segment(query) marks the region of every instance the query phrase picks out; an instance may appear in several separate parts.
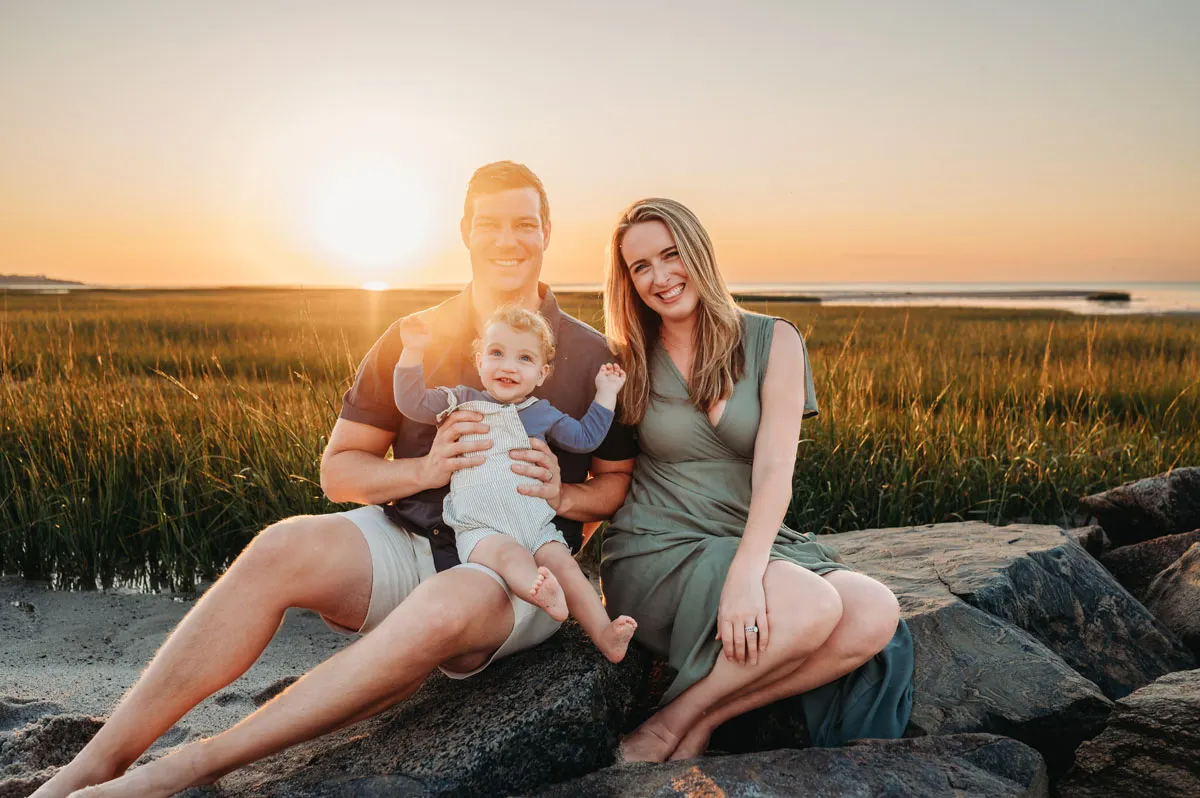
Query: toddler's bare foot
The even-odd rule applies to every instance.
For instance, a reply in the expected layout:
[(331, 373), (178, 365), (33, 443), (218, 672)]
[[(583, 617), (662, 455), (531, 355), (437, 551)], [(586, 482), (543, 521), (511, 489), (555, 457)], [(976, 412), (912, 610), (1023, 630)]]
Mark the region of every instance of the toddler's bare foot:
[(612, 621), (600, 634), (595, 642), (607, 659), (613, 663), (619, 663), (624, 659), (629, 644), (637, 627), (637, 623), (633, 618), (623, 615)]
[(569, 615), (565, 597), (558, 580), (548, 568), (542, 566), (537, 569), (539, 575), (536, 579), (529, 592), (531, 603), (542, 608), (556, 621), (565, 621)]

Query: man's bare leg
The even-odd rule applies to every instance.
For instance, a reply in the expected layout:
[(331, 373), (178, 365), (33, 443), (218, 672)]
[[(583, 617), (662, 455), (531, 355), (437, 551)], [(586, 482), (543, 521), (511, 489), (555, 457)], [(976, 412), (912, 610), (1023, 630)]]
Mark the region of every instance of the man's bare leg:
[(637, 627), (636, 620), (624, 615), (611, 620), (602, 600), (566, 546), (558, 542), (551, 542), (543, 545), (535, 552), (534, 559), (538, 565), (547, 567), (556, 575), (564, 593), (569, 614), (578, 621), (590, 638), (610, 661), (616, 663), (622, 661)]
[(552, 571), (537, 564), (532, 554), (513, 538), (498, 533), (489, 535), (478, 542), (471, 551), (468, 560), (472, 563), (486, 566), (500, 575), (514, 595), (542, 609), (557, 621), (564, 621), (568, 615), (568, 605), (556, 576)]
[(153, 742), (203, 699), (234, 681), (252, 665), (269, 643), (289, 606), (309, 608), (346, 627), (359, 628), (365, 618), (370, 599), (372, 568), (366, 541), (351, 521), (333, 515), (291, 518), (267, 528), (248, 546), (218, 582), (211, 587), (174, 630), (132, 689), (120, 701), (101, 730), (75, 758), (34, 794), (39, 798), (58, 798), (82, 787), (111, 779), (123, 773)]
[(229, 730), (214, 737), (184, 746), (173, 754), (131, 771), (128, 775), (78, 793), (83, 798), (170, 796), (188, 787), (211, 782), (237, 768), (345, 725), (351, 720), (403, 700), (416, 690), (434, 667), (462, 654), (486, 655), (497, 649), (512, 630), (513, 616), (508, 596), (492, 578), (478, 571), (462, 568), (444, 572), (421, 584), (373, 632), (323, 662), (273, 700)]

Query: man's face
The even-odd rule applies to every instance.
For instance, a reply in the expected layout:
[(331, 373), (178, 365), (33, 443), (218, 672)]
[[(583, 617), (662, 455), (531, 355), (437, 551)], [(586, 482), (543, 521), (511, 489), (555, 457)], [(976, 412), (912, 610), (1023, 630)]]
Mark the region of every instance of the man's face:
[(540, 215), (540, 201), (536, 190), (530, 187), (507, 190), (477, 197), (474, 201), (474, 213), (469, 223), (465, 218), (462, 225), (462, 238), (470, 252), (473, 280), (483, 288), (502, 294), (518, 293), (536, 286), (550, 232), (548, 225), (543, 226)]

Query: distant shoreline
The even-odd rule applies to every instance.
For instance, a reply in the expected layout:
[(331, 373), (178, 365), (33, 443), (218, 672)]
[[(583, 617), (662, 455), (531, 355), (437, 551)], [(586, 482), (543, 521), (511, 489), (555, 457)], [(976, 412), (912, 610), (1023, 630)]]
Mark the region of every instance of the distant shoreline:
[[(1059, 284), (1050, 286), (990, 284), (929, 284), (861, 284), (799, 284), (792, 290), (785, 284), (731, 285), (731, 292), (738, 302), (804, 304), (837, 307), (912, 307), (985, 308), (1046, 311), (1057, 310), (1080, 315), (1149, 315), (1200, 318), (1200, 282), (1193, 283)], [(14, 280), (10, 275), (0, 275), (0, 294), (37, 295), (154, 293), (196, 293), (297, 291), (358, 293), (366, 290), (349, 286), (260, 285), (230, 286), (108, 286), (25, 277)], [(382, 289), (379, 294), (421, 295), (435, 302), (462, 289), (459, 283)], [(560, 284), (554, 292), (561, 297), (598, 298), (601, 287), (584, 284)]]

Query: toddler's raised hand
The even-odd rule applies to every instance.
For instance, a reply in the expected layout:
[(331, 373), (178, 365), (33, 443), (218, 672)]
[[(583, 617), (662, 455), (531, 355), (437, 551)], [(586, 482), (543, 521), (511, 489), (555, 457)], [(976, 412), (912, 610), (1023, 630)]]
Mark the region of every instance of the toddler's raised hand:
[(626, 374), (620, 366), (614, 363), (608, 363), (601, 366), (597, 374), (595, 382), (598, 392), (610, 392), (614, 398), (626, 381)]
[(432, 343), (432, 332), (426, 322), (417, 315), (411, 315), (402, 319), (399, 327), (404, 349), (424, 350)]

